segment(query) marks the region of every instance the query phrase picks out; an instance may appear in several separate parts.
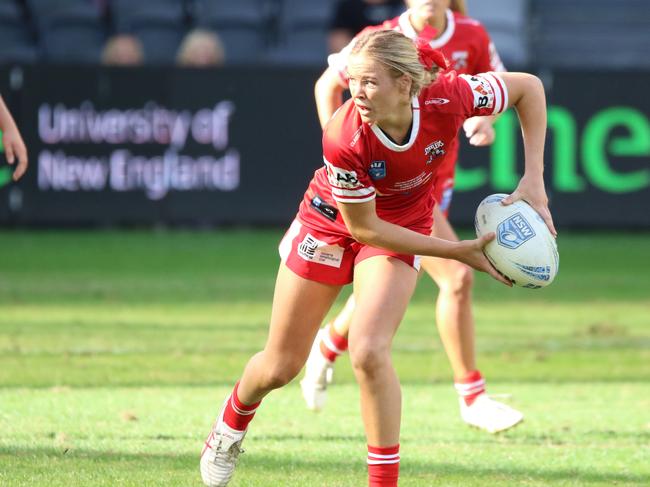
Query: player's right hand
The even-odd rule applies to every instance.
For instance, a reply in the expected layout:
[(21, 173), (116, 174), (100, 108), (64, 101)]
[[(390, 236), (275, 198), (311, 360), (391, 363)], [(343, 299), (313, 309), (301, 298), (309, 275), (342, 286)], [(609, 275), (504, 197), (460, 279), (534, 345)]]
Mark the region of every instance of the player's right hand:
[(459, 249), (455, 259), (460, 261), (470, 266), (479, 271), (488, 273), (491, 277), (512, 288), (513, 283), (499, 272), (490, 262), (484, 254), (483, 248), (497, 236), (493, 231), (474, 240), (465, 240), (458, 242)]
[(13, 180), (16, 181), (20, 179), (26, 171), (28, 166), (28, 159), (27, 150), (22, 138), (16, 126), (7, 128), (3, 133), (2, 139), (7, 161), (10, 165), (14, 165), (17, 158), (18, 162), (13, 174)]

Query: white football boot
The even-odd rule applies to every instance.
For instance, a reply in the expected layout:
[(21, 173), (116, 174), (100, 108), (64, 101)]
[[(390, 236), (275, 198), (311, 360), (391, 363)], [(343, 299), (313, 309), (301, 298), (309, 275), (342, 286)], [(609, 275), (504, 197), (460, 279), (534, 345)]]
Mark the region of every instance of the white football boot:
[[(239, 431), (231, 429), (223, 420), (225, 405), (214, 425), (210, 434), (206, 440), (205, 445), (201, 454), (200, 465), (201, 476), (205, 485), (211, 487), (222, 487), (227, 486), (233, 475), (239, 456), (243, 451), (240, 447), (247, 431)], [(231, 400), (229, 396), (226, 401)]]
[(481, 393), (470, 406), (466, 405), (464, 399), (460, 396), (460, 410), (463, 421), (469, 425), (491, 433), (497, 433), (512, 428), (522, 421), (524, 417), (522, 413), (503, 403), (491, 399), (486, 393)]
[(300, 382), (301, 390), (308, 409), (315, 411), (321, 411), (325, 405), (327, 394), (327, 386), (332, 382), (333, 376), (333, 363), (323, 356), (320, 347), (321, 339), (324, 333), (327, 333), (327, 328), (322, 328), (317, 334), (306, 363), (304, 378)]

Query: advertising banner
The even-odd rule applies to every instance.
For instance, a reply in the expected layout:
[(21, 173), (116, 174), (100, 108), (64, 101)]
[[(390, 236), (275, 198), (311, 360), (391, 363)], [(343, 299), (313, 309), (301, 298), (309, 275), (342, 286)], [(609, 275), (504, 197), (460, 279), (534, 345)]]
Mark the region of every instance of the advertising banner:
[[(313, 171), (322, 165), (320, 130), (313, 101), (313, 85), (320, 73), (311, 69), (258, 67), (211, 70), (185, 70), (169, 68), (122, 69), (63, 67), (8, 68), (0, 72), (0, 91), (13, 109), (30, 151), (30, 170), (21, 183), (11, 183), (7, 167), (0, 169), (0, 223), (7, 225), (258, 225), (286, 225), (292, 218)], [(548, 102), (548, 129), (545, 177), (554, 217), (558, 226), (650, 228), (650, 98), (644, 95), (650, 80), (650, 73), (567, 72), (544, 73)], [(512, 191), (523, 171), (522, 141), (516, 115), (512, 110), (498, 118), (496, 143), (488, 148), (470, 148), (461, 133), (462, 146), (450, 216), (454, 224), (471, 225), (477, 203), (490, 193)]]

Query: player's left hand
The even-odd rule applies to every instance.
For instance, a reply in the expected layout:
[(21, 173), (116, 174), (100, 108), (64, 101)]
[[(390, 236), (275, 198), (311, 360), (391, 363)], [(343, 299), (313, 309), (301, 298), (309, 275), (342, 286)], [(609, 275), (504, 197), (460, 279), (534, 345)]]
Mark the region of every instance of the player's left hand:
[(519, 200), (523, 200), (529, 204), (543, 219), (553, 236), (557, 238), (557, 232), (554, 226), (553, 220), (548, 205), (548, 198), (546, 194), (543, 177), (531, 177), (524, 175), (521, 179), (515, 191), (500, 202), (504, 205), (509, 205)]
[(27, 150), (22, 138), (16, 126), (6, 128), (2, 135), (2, 139), (7, 161), (10, 165), (14, 165), (17, 158), (18, 162), (13, 174), (13, 180), (16, 181), (21, 178), (26, 171), (28, 166), (28, 159)]
[(493, 127), (493, 118), (484, 116), (470, 117), (464, 122), (463, 127), (466, 136), (469, 140), (470, 145), (477, 146), (484, 146), (492, 144), (495, 138), (495, 131)]

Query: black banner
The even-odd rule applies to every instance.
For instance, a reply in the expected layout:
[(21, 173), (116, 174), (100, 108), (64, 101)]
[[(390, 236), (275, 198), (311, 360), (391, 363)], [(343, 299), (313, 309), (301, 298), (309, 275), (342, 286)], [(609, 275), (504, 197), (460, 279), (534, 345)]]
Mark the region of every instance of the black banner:
[[(201, 71), (164, 68), (125, 69), (60, 67), (7, 68), (0, 74), (0, 90), (14, 111), (28, 146), (31, 164), (27, 176), (18, 185), (10, 182), (4, 169), (0, 170), (0, 223), (26, 225), (203, 224), (287, 224), (291, 220), (313, 171), (322, 165), (320, 134), (313, 99), (313, 84), (320, 73), (308, 69), (260, 67)], [(546, 179), (555, 221), (560, 226), (650, 227), (650, 97), (646, 96), (650, 73), (606, 73), (560, 72), (544, 75), (549, 105), (549, 120)], [(523, 169), (522, 143), (513, 110), (498, 119), (496, 144), (489, 148), (471, 148), (463, 141), (451, 214), (452, 222), (470, 225), (478, 202), (489, 193), (512, 191)]]

